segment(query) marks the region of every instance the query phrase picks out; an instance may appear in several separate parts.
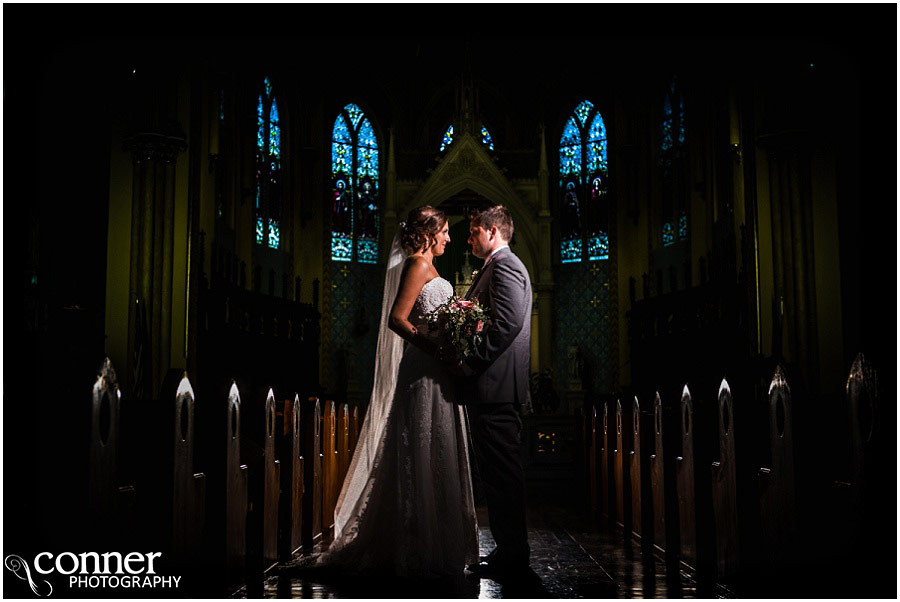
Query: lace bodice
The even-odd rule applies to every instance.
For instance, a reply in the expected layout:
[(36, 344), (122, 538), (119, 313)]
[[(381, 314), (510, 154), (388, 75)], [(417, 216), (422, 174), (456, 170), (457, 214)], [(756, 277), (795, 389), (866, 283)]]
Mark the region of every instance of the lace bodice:
[(422, 327), (426, 322), (425, 315), (447, 301), (454, 294), (454, 289), (450, 282), (441, 277), (436, 277), (425, 284), (419, 294), (415, 302), (408, 321), (418, 328)]

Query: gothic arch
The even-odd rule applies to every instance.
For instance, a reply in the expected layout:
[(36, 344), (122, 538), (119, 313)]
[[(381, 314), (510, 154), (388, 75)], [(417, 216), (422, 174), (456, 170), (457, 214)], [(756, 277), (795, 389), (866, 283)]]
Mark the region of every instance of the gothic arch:
[(502, 204), (508, 208), (514, 220), (517, 241), (516, 252), (529, 271), (533, 283), (539, 274), (539, 243), (537, 225), (533, 210), (521, 199), (508, 180), (496, 166), (484, 148), (479, 139), (466, 132), (460, 134), (454, 141), (447, 154), (414, 196), (404, 205), (398, 207), (398, 216), (406, 216), (413, 208), (426, 204), (437, 205), (468, 188), (498, 204)]

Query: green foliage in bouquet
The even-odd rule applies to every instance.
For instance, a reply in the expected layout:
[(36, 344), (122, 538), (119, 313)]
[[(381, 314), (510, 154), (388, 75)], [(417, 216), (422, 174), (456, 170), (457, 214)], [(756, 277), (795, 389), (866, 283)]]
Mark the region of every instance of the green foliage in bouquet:
[(458, 359), (462, 360), (469, 355), (474, 347), (482, 342), (485, 330), (490, 320), (490, 311), (482, 306), (475, 300), (467, 300), (453, 295), (448, 301), (437, 307), (426, 315), (429, 327), (432, 332), (440, 332), (455, 350)]

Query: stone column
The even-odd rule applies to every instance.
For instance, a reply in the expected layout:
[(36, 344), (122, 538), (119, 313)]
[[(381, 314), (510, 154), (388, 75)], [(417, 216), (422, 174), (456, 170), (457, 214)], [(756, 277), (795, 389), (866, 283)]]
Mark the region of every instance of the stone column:
[(131, 249), (129, 292), (128, 370), (131, 384), (130, 392), (134, 397), (151, 398), (157, 394), (170, 362), (172, 303), (172, 267), (174, 242), (175, 164), (178, 153), (186, 148), (184, 137), (155, 133), (139, 133), (125, 140), (125, 149), (131, 151), (134, 163), (134, 174), (132, 200)]
[[(539, 252), (536, 274), (538, 280), (533, 288), (537, 298), (535, 304), (538, 315), (539, 357), (539, 370), (553, 369), (553, 351), (555, 343), (552, 326), (553, 320), (553, 293), (554, 285), (552, 269), (552, 249), (549, 172), (546, 153), (545, 128), (541, 126), (541, 139), (540, 158), (538, 174), (539, 178), (538, 190), (539, 208), (537, 217)], [(556, 378), (563, 377), (559, 371), (564, 367), (557, 367), (555, 374)]]

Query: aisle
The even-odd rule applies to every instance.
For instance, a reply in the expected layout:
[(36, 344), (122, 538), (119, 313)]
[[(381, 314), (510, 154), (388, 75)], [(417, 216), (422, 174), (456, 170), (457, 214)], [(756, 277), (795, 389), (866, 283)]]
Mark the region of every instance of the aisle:
[[(530, 599), (539, 598), (688, 598), (733, 597), (729, 591), (717, 585), (710, 591), (700, 590), (687, 573), (667, 575), (664, 564), (656, 559), (645, 564), (637, 547), (623, 545), (615, 535), (592, 528), (579, 513), (558, 500), (531, 502), (528, 516), (532, 574), (530, 579), (504, 584), (471, 576), (440, 580), (420, 581), (385, 578), (357, 578), (321, 579), (317, 582), (289, 576), (272, 576), (267, 579), (261, 592), (240, 591), (240, 597), (293, 598), (482, 598), (486, 599), (503, 598)], [(486, 553), (493, 548), (493, 539), (490, 533), (485, 508), (478, 507), (481, 552)]]

